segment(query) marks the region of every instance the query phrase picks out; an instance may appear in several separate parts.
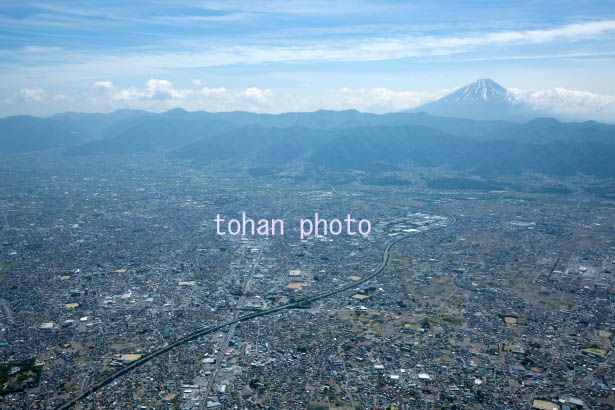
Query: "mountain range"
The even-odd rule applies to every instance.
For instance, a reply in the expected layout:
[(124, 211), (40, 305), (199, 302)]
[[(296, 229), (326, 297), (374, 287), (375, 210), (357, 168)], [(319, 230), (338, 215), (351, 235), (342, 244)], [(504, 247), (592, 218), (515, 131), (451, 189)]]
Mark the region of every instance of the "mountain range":
[(0, 119), (0, 152), (15, 153), (51, 149), (60, 150), (65, 156), (108, 154), (134, 154), (163, 151), (169, 158), (195, 166), (223, 161), (236, 161), (243, 164), (259, 164), (267, 169), (298, 165), (346, 171), (356, 169), (374, 173), (410, 167), (436, 168), (479, 175), (511, 175), (530, 171), (548, 175), (591, 175), (599, 177), (615, 177), (615, 126), (594, 122), (561, 122), (552, 118), (535, 118), (522, 122), (498, 119), (503, 118), (531, 116), (531, 110), (511, 100), (508, 92), (491, 80), (479, 80), (441, 99), (419, 108), (420, 112), (403, 112), (378, 115), (354, 111), (319, 111), (303, 113), (259, 114), (244, 112), (209, 113), (201, 111), (193, 112), (177, 109), (158, 114), (134, 110), (119, 110), (109, 114), (64, 113), (45, 118), (17, 116)]

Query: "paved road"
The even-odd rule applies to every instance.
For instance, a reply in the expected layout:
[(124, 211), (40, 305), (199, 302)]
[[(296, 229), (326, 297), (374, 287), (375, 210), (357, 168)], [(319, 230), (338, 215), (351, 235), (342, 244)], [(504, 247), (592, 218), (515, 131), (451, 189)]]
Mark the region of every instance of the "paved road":
[[(233, 336), (238, 323), (234, 323), (229, 328), (221, 345), (219, 353), (216, 359), (215, 370), (209, 379), (204, 391), (204, 395), (201, 400), (200, 409), (204, 409), (206, 405), (208, 396), (211, 391), (220, 370), (221, 364), (226, 354), (229, 344), (229, 342)], [(246, 295), (251, 291), (251, 282), (259, 262), (262, 254), (263, 245), (262, 240), (259, 243), (259, 251), (257, 255), (247, 279), (242, 290), (242, 294), (236, 307), (240, 309), (244, 307), (247, 297)], [(239, 312), (237, 309), (234, 315), (234, 319), (239, 318)], [(241, 257), (245, 258), (245, 247), (244, 250), (244, 255)]]

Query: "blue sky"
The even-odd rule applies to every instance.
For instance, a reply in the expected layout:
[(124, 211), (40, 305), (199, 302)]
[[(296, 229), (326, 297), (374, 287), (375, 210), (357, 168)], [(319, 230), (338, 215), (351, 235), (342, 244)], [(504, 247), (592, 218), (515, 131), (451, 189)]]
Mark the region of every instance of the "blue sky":
[(615, 119), (615, 1), (360, 1), (253, 1), (149, 2), (3, 1), (0, 5), (0, 116), (19, 114), (47, 115), (68, 110), (108, 112), (118, 108), (138, 108), (160, 111), (179, 106), (192, 110), (224, 111), (237, 109), (264, 112), (273, 112), (352, 108), (374, 112), (395, 111), (428, 102), (481, 77), (491, 78), (532, 104), (574, 114), (580, 118)]

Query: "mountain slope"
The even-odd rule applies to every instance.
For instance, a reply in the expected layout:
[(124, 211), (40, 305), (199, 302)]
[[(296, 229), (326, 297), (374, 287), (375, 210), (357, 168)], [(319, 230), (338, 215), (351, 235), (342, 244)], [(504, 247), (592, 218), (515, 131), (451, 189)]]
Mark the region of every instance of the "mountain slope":
[(315, 165), (341, 170), (356, 169), (367, 171), (379, 171), (385, 163), (390, 167), (420, 166), (425, 167), (441, 167), (482, 176), (507, 175), (516, 175), (529, 171), (549, 175), (566, 176), (578, 174), (592, 175), (599, 177), (615, 177), (615, 162), (609, 159), (615, 156), (615, 144), (607, 144), (598, 142), (552, 141), (545, 143), (534, 143), (510, 141), (477, 141), (455, 137), (424, 127), (385, 127), (347, 130), (337, 138), (330, 141), (317, 150), (311, 158)]
[[(582, 173), (604, 177), (615, 177), (615, 150), (615, 126), (595, 122), (565, 123), (549, 118), (537, 118), (525, 123), (502, 121), (483, 121), (458, 118), (436, 117), (423, 113), (364, 114), (357, 111), (318, 111), (310, 113), (266, 114), (189, 112), (179, 108), (159, 114), (135, 111), (120, 111), (109, 114), (88, 114), (68, 113), (46, 118), (19, 116), (0, 119), (0, 152), (21, 152), (62, 148), (66, 155), (133, 154), (159, 151), (169, 152), (171, 157), (194, 165), (214, 164), (218, 161), (243, 161), (243, 166), (266, 165), (283, 166), (308, 165), (342, 170), (361, 169), (372, 171), (400, 168), (408, 166), (439, 167), (481, 174), (516, 174), (528, 171), (557, 175)], [(506, 93), (485, 81), (480, 88), (465, 88), (455, 98), (477, 103), (493, 100), (504, 101)]]
[(191, 113), (181, 109), (177, 109), (160, 114), (129, 122), (124, 129), (119, 129), (114, 137), (94, 141), (81, 145), (73, 147), (65, 151), (65, 155), (89, 155), (101, 153), (116, 154), (126, 154), (152, 152), (162, 150), (176, 148), (202, 138), (219, 133), (225, 130), (239, 127), (219, 119), (213, 114), (202, 112)]
[(528, 171), (550, 175), (564, 176), (582, 174), (604, 177), (615, 177), (615, 164), (610, 158), (615, 157), (615, 145), (598, 142), (552, 141), (536, 143), (505, 140), (501, 141), (481, 141), (453, 136), (431, 128), (419, 126), (389, 127), (363, 127), (323, 131), (297, 127), (285, 129), (248, 126), (222, 134), (211, 136), (186, 146), (174, 152), (171, 157), (189, 161), (192, 165), (213, 164), (219, 161), (232, 161), (235, 166), (256, 165), (267, 168), (275, 168), (300, 161), (316, 168), (325, 168), (339, 171), (356, 170), (375, 172), (412, 167), (441, 168), (483, 176), (506, 175), (517, 175)]
[(62, 118), (38, 118), (22, 115), (24, 116), (16, 116), (0, 119), (0, 152), (26, 152), (46, 149), (67, 147), (90, 140), (90, 136), (88, 132), (82, 128)]
[(278, 165), (297, 160), (302, 157), (311, 154), (313, 150), (320, 146), (334, 135), (332, 131), (315, 130), (303, 127), (278, 128), (253, 125), (210, 136), (183, 147), (173, 152), (171, 157), (190, 160), (195, 164), (213, 163), (227, 160), (244, 161), (249, 160), (257, 164), (273, 164)]
[(481, 140), (506, 140), (522, 142), (542, 143), (556, 141), (593, 142), (597, 142), (610, 144), (615, 143), (615, 127), (611, 125), (603, 124), (592, 121), (565, 123), (552, 118), (536, 118), (523, 124), (513, 123), (508, 123), (502, 124), (498, 129), (476, 137)]
[[(313, 112), (277, 114), (258, 114), (246, 112), (210, 113), (201, 111), (191, 112), (179, 109), (159, 114), (130, 110), (119, 110), (109, 114), (64, 113), (45, 118), (17, 116), (0, 119), (0, 152), (24, 152), (44, 149), (75, 147), (67, 153), (83, 155), (101, 153), (131, 153), (174, 148), (215, 133), (231, 131), (246, 126), (286, 128), (298, 127), (324, 131), (364, 127), (379, 127), (422, 126), (460, 137), (483, 140), (509, 140), (531, 142), (542, 142), (556, 140), (574, 140), (607, 142), (615, 140), (615, 126), (590, 121), (581, 123), (564, 123), (551, 119), (544, 118), (522, 123), (498, 120), (476, 120), (433, 116), (425, 113), (394, 113), (379, 115), (359, 112), (354, 110), (338, 111), (321, 110)], [(476, 104), (493, 99), (502, 100), (502, 92), (494, 87), (484, 88), (463, 89), (458, 96)]]

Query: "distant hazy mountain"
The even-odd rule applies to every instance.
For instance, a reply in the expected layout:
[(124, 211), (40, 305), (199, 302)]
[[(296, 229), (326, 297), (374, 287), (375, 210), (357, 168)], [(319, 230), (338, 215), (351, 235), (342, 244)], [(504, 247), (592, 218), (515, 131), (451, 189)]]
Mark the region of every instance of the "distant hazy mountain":
[(0, 152), (23, 152), (70, 146), (87, 141), (88, 133), (79, 127), (62, 118), (53, 118), (43, 119), (24, 115), (5, 118), (0, 120)]
[(414, 108), (409, 112), (424, 112), (436, 116), (465, 118), (479, 120), (493, 120), (526, 121), (538, 117), (548, 116), (547, 113), (535, 111), (525, 104), (515, 100), (514, 95), (498, 84), (489, 79), (480, 79), (475, 82), (459, 89), (448, 95), (430, 103)]
[(598, 142), (581, 142), (577, 140), (559, 141), (554, 140), (535, 143), (506, 140), (483, 141), (457, 137), (431, 128), (420, 126), (409, 126), (399, 127), (377, 126), (339, 129), (335, 130), (317, 130), (306, 128), (266, 128), (259, 126), (249, 126), (216, 136), (212, 136), (186, 146), (173, 153), (173, 157), (189, 160), (196, 165), (233, 160), (242, 165), (251, 164), (268, 167), (279, 167), (299, 159), (317, 168), (322, 167), (340, 171), (349, 170), (359, 170), (375, 172), (399, 169), (411, 165), (425, 167), (440, 167), (482, 176), (517, 175), (527, 171), (562, 176), (581, 174), (603, 177), (615, 177), (615, 144)]
[(602, 177), (615, 177), (615, 162), (611, 159), (615, 154), (615, 143), (567, 141), (551, 141), (539, 143), (521, 142), (511, 140), (481, 141), (456, 137), (425, 127), (382, 127), (346, 130), (336, 138), (331, 140), (315, 151), (311, 158), (314, 164), (340, 170), (351, 169), (358, 169), (366, 171), (377, 171), (386, 168), (404, 167), (408, 165), (418, 165), (424, 167), (440, 167), (482, 176), (509, 175), (516, 175), (529, 171), (549, 175), (566, 176), (580, 174)]
[(88, 155), (100, 153), (123, 154), (151, 152), (176, 148), (207, 136), (217, 134), (239, 126), (219, 119), (217, 115), (205, 112), (188, 112), (182, 109), (174, 109), (161, 114), (151, 114), (134, 118), (129, 121), (123, 122), (119, 127), (117, 122), (107, 137), (72, 147), (66, 151), (66, 155)]
[(265, 127), (258, 125), (250, 125), (219, 134), (209, 136), (179, 149), (172, 153), (172, 157), (188, 159), (196, 164), (213, 163), (217, 161), (234, 160), (252, 160), (255, 165), (264, 164), (271, 164), (280, 165), (300, 159), (308, 159), (314, 151), (330, 140), (337, 136), (336, 131), (326, 130), (318, 130), (302, 127), (279, 128), (273, 127)]
[[(217, 161), (242, 161), (243, 165), (293, 166), (298, 160), (301, 164), (340, 170), (357, 169), (376, 171), (416, 165), (423, 167), (441, 167), (481, 174), (516, 174), (529, 170), (546, 174), (565, 175), (580, 173), (615, 178), (615, 126), (594, 122), (564, 123), (551, 118), (536, 118), (523, 123), (498, 120), (477, 120), (433, 116), (425, 113), (395, 113), (380, 115), (361, 113), (354, 110), (280, 114), (276, 115), (241, 112), (220, 113), (196, 112), (175, 109), (161, 114), (126, 110), (105, 114), (64, 113), (47, 118), (19, 116), (0, 119), (0, 152), (24, 152), (48, 149), (62, 149), (66, 155), (133, 154), (160, 151), (169, 153), (171, 157), (194, 165), (213, 164)], [(484, 80), (475, 87), (465, 88), (453, 94), (471, 106), (481, 106), (493, 101), (499, 108), (508, 104), (505, 90)]]
[(69, 112), (55, 115), (47, 118), (40, 118), (23, 115), (4, 118), (0, 119), (0, 152), (24, 152), (55, 148), (69, 147), (115, 135), (125, 130), (143, 118), (155, 115), (144, 111), (128, 110), (118, 110), (109, 114), (94, 114)]

